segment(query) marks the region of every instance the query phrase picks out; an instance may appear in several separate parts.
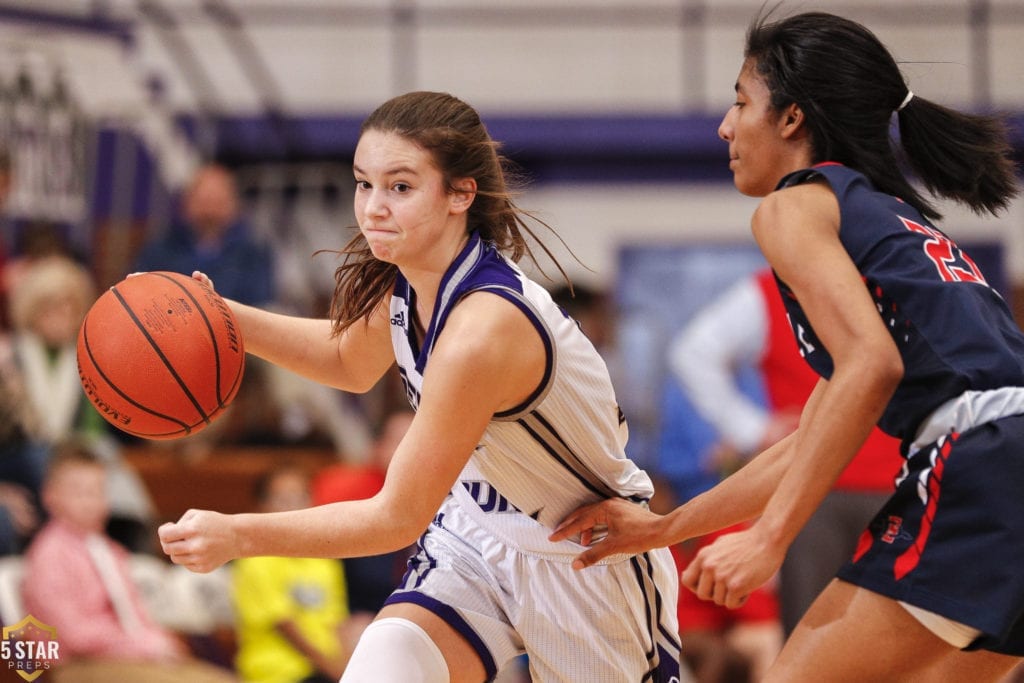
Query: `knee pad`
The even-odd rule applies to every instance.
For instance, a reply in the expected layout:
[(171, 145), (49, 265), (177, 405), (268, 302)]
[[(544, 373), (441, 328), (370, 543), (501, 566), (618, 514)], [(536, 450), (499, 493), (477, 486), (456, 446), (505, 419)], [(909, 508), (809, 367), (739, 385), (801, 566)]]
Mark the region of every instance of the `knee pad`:
[(389, 617), (373, 621), (362, 633), (341, 679), (341, 683), (382, 683), (386, 682), (417, 683), (449, 683), (449, 670), (441, 650), (420, 626), (405, 618)]

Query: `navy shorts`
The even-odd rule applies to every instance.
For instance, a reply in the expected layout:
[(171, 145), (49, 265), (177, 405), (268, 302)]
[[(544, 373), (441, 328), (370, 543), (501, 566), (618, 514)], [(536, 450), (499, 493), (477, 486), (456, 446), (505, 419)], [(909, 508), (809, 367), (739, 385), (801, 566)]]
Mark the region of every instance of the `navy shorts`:
[(961, 434), (952, 433), (916, 452), (906, 463), (895, 492), (863, 534), (852, 560), (839, 571), (839, 578), (872, 591), (911, 604), (980, 630), (983, 634), (965, 649), (982, 649), (1018, 656), (1024, 655), (1024, 416), (1016, 415), (980, 425)]

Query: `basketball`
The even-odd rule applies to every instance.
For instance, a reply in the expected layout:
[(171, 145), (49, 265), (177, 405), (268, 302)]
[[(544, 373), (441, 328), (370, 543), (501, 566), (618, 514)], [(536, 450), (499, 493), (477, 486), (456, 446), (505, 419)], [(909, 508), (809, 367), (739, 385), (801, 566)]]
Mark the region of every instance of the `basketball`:
[(93, 405), (106, 420), (126, 433), (146, 439), (163, 440), (179, 438), (201, 431), (221, 415), (238, 393), (244, 370), (244, 346), (235, 317), (223, 299), (210, 287), (186, 275), (169, 272), (148, 272), (131, 276), (111, 287), (94, 302), (80, 327), (77, 343), (77, 361), (82, 386)]

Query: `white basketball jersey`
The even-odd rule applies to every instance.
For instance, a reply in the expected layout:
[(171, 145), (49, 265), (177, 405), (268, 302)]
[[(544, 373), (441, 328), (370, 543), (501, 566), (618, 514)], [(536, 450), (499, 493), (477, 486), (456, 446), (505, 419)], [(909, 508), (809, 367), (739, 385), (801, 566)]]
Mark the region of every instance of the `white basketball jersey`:
[(517, 266), (475, 234), (445, 274), (425, 337), (419, 342), (409, 323), (416, 295), (399, 273), (390, 306), (392, 339), (400, 372), (411, 404), (417, 408), (423, 375), (434, 345), (453, 307), (470, 292), (485, 290), (510, 300), (529, 318), (547, 348), (547, 367), (542, 383), (528, 400), (514, 409), (495, 415), (452, 491), (453, 498), (479, 525), (520, 550), (569, 561), (579, 552), (579, 545), (566, 541), (555, 545), (546, 539), (555, 525), (579, 506), (615, 496), (646, 502), (654, 492), (649, 476), (624, 455), (628, 429), (617, 403), (605, 363), (575, 322), (558, 307), (544, 288), (527, 278)]

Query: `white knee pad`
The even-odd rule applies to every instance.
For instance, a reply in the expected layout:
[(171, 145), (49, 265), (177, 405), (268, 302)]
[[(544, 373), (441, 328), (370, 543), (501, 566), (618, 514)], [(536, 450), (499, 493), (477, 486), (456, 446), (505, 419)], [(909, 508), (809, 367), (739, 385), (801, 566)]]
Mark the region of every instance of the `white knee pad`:
[(443, 655), (438, 647), (420, 626), (404, 618), (390, 617), (373, 621), (363, 632), (341, 679), (341, 683), (449, 683), (449, 671)]

